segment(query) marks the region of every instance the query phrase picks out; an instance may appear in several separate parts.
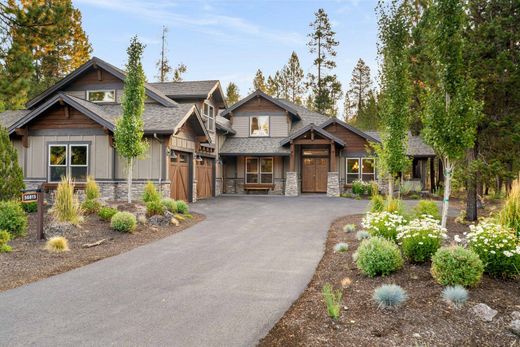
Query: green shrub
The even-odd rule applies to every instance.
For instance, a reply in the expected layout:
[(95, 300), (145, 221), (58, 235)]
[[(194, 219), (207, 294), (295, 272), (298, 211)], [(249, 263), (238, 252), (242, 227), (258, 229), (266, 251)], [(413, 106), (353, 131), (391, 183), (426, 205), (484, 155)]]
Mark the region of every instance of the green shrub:
[(361, 230), (356, 233), (356, 239), (361, 241), (362, 240), (370, 238), (370, 234), (366, 231), (365, 230)]
[(85, 187), (85, 192), (86, 200), (94, 200), (99, 198), (100, 196), (100, 192), (99, 187), (93, 177), (89, 176), (88, 175)]
[(0, 253), (6, 252), (6, 253), (11, 251), (13, 249), (7, 243), (11, 240), (11, 236), (8, 232), (4, 230), (0, 230)]
[(150, 200), (150, 201), (146, 203), (146, 213), (148, 217), (155, 215), (163, 215), (166, 209), (160, 200)]
[(327, 309), (327, 313), (329, 317), (335, 320), (339, 319), (341, 312), (342, 293), (341, 290), (334, 290), (330, 283), (326, 283), (323, 287), (322, 292), (323, 296)]
[(347, 233), (356, 231), (356, 225), (354, 224), (347, 224), (343, 226), (343, 231)]
[(118, 212), (118, 210), (114, 208), (106, 206), (104, 206), (100, 208), (98, 212), (98, 216), (103, 220), (108, 221)]
[(127, 212), (118, 212), (112, 216), (111, 221), (111, 228), (117, 231), (122, 232), (132, 232), (135, 228), (137, 224), (136, 216), (131, 213)]
[(37, 212), (38, 208), (38, 206), (37, 202), (31, 202), (27, 203), (22, 203), (21, 205), (23, 209), (26, 213), (32, 213)]
[(395, 214), (404, 215), (404, 207), (402, 201), (398, 199), (390, 199), (385, 202), (385, 211), (391, 213)]
[(377, 303), (380, 309), (390, 308), (394, 308), (400, 306), (407, 299), (407, 295), (406, 291), (399, 286), (394, 284), (387, 284), (379, 287), (375, 289), (373, 296), (374, 301)]
[(188, 205), (185, 201), (181, 200), (177, 200), (176, 203), (177, 208), (177, 212), (181, 214), (187, 214), (189, 213), (189, 209)]
[(159, 193), (158, 193), (154, 184), (150, 181), (148, 181), (145, 186), (143, 194), (142, 199), (145, 203), (147, 203), (151, 201), (160, 201), (161, 197)]
[(161, 201), (162, 204), (166, 209), (167, 210), (172, 213), (177, 213), (177, 205), (174, 199), (168, 198), (163, 198)]
[(498, 222), (503, 225), (514, 230), (515, 230), (517, 237), (520, 238), (520, 179), (518, 179), (513, 181), (512, 187), (503, 207), (498, 216)]
[(27, 217), (25, 213), (19, 203), (15, 201), (0, 201), (0, 230), (4, 230), (10, 233), (12, 239), (13, 238), (24, 236), (26, 233), (28, 222)]
[(441, 220), (441, 216), (439, 210), (439, 209), (435, 201), (429, 200), (420, 200), (417, 204), (413, 209), (414, 215), (416, 218), (420, 218), (424, 215), (427, 215), (432, 217), (437, 220)]
[(470, 231), (467, 235), (468, 245), (477, 254), (484, 264), (485, 272), (493, 276), (498, 277), (511, 278), (520, 277), (520, 238), (516, 237), (516, 232), (510, 229), (489, 221), (482, 221), (476, 226), (470, 224)]
[(463, 287), (459, 285), (454, 286), (449, 286), (445, 288), (442, 292), (442, 298), (447, 302), (458, 308), (462, 307), (468, 299), (469, 295), (467, 290)]
[(374, 213), (379, 212), (383, 212), (385, 208), (385, 202), (384, 197), (378, 194), (374, 194), (371, 199), (370, 206), (370, 211)]
[(68, 241), (65, 237), (61, 236), (56, 236), (51, 238), (46, 242), (45, 249), (50, 252), (54, 252), (57, 253), (69, 251)]
[(348, 244), (343, 242), (341, 242), (334, 245), (334, 250), (336, 253), (340, 253), (347, 252), (348, 250)]
[(411, 193), (415, 193), (416, 194), (421, 192), (422, 190), (422, 183), (419, 181), (403, 181), (399, 188), (402, 195), (407, 195)]
[(51, 211), (55, 219), (61, 222), (68, 222), (74, 225), (78, 225), (81, 221), (81, 213), (82, 213), (79, 201), (77, 196), (74, 192), (74, 183), (68, 178), (63, 177), (57, 188), (55, 195), (55, 202)]
[(431, 274), (438, 283), (445, 286), (451, 285), (474, 286), (479, 283), (484, 270), (484, 266), (478, 255), (472, 251), (459, 246), (442, 247), (433, 255), (432, 259)]
[(371, 238), (363, 240), (358, 248), (356, 263), (358, 267), (362, 272), (370, 277), (381, 275), (385, 276), (401, 268), (403, 264), (403, 260), (400, 252), (396, 244), (382, 237), (371, 237)]
[(372, 184), (364, 181), (357, 180), (352, 183), (352, 193), (356, 195), (371, 195), (372, 193)]
[(380, 236), (395, 241), (398, 233), (397, 228), (402, 225), (406, 224), (404, 217), (398, 214), (388, 212), (384, 212), (374, 213), (370, 212), (365, 215), (362, 221), (362, 226), (369, 232), (371, 236)]
[(416, 219), (410, 222), (409, 224), (398, 227), (398, 232), (397, 239), (403, 251), (403, 253), (412, 263), (421, 263), (430, 260), (432, 255), (441, 247), (442, 240), (447, 237), (446, 234), (447, 230), (440, 225), (437, 220), (431, 218), (423, 215), (422, 219)]
[(82, 210), (86, 213), (89, 214), (93, 214), (97, 213), (100, 209), (101, 208), (101, 204), (98, 200), (94, 199), (86, 199), (81, 205)]

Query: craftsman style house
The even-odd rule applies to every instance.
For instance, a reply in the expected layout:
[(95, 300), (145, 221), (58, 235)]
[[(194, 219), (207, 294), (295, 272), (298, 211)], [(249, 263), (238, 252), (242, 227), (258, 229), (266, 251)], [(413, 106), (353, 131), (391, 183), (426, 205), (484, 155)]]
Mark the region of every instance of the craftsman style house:
[[(337, 196), (355, 180), (373, 181), (377, 179), (376, 163), (369, 149), (369, 142), (380, 142), (378, 133), (363, 132), (339, 120), (327, 117), (285, 100), (273, 98), (258, 90), (232, 106), (227, 108), (219, 80), (181, 82), (147, 83), (145, 87), (147, 97), (143, 116), (145, 136), (149, 146), (148, 154), (136, 161), (133, 171), (133, 197), (139, 199), (146, 181), (154, 181), (164, 196), (191, 201), (224, 194), (260, 192), (293, 196), (302, 193), (326, 193), (331, 196)], [(103, 196), (108, 199), (122, 199), (126, 193), (125, 163), (118, 155), (113, 142), (113, 135), (116, 119), (122, 114), (121, 101), (125, 76), (123, 71), (98, 58), (94, 58), (27, 103), (25, 110), (9, 111), (0, 114), (0, 122), (7, 129), (17, 150), (27, 187), (42, 185), (51, 191), (63, 175), (72, 177), (80, 188), (87, 175), (93, 176), (101, 187)], [(433, 170), (433, 151), (417, 137), (409, 136), (409, 155), (415, 158), (411, 178), (421, 180), (426, 187), (427, 162)]]

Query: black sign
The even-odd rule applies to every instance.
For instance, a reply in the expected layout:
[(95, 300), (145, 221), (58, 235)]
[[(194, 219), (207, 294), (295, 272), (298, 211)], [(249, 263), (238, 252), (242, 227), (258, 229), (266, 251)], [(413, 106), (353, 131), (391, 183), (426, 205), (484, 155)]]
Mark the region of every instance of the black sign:
[(38, 193), (34, 192), (24, 192), (22, 195), (22, 202), (25, 203), (37, 202), (38, 197)]

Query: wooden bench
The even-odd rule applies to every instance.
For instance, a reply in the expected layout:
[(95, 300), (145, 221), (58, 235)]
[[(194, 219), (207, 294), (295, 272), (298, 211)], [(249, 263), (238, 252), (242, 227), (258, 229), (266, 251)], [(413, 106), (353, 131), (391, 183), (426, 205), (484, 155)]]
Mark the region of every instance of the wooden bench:
[[(47, 182), (42, 184), (42, 187), (44, 191), (56, 190), (58, 185), (58, 183), (51, 183)], [(86, 185), (86, 183), (82, 182), (80, 183), (74, 183), (74, 189), (75, 191), (80, 190), (84, 190)]]
[(256, 184), (258, 183), (253, 184), (249, 183), (251, 184), (245, 184), (244, 187), (244, 192), (245, 190), (248, 194), (251, 191), (263, 191), (267, 192), (272, 189), (274, 188), (274, 184)]

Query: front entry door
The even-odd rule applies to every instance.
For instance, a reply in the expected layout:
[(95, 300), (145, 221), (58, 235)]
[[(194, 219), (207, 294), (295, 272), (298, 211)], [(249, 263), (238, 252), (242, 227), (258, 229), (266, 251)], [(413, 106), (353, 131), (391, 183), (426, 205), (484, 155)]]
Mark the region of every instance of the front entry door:
[(303, 157), (302, 174), (302, 192), (321, 192), (325, 193), (327, 190), (327, 181), (329, 162), (329, 158), (317, 157)]

